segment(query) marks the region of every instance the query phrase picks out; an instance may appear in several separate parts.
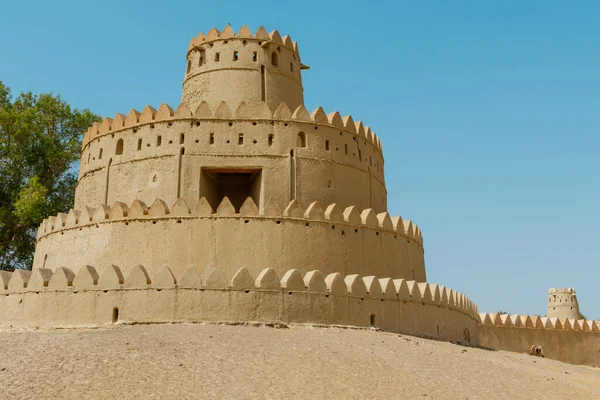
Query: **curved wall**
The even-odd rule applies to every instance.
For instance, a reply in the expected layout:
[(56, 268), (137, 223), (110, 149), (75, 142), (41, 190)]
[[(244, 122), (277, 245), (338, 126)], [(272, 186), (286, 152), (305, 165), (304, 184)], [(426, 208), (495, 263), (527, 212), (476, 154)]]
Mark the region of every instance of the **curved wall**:
[(170, 209), (159, 199), (148, 209), (144, 203), (136, 202), (130, 207), (118, 202), (111, 208), (105, 206), (92, 209), (88, 207), (45, 220), (39, 231), (33, 268), (55, 269), (70, 265), (94, 265), (101, 271), (110, 265), (118, 265), (127, 273), (134, 264), (143, 263), (152, 274), (164, 265), (172, 265), (173, 271), (179, 275), (190, 265), (205, 268), (220, 267), (230, 276), (242, 266), (257, 275), (267, 264), (280, 275), (292, 266), (305, 273), (314, 269), (329, 273), (377, 275), (421, 281), (426, 281), (422, 237), (418, 228), (398, 217), (391, 219), (387, 213), (375, 214), (371, 209), (360, 212), (353, 206), (343, 210), (333, 204), (324, 211), (316, 201), (305, 210), (294, 200), (284, 211), (274, 202), (270, 202), (261, 216), (250, 198), (245, 202), (240, 213), (236, 214), (226, 197), (214, 215), (204, 198), (191, 212), (182, 198)]
[(271, 110), (275, 110), (281, 102), (287, 103), (289, 107), (296, 108), (304, 103), (302, 82), (300, 57), (292, 47), (290, 42), (286, 47), (279, 38), (279, 43), (270, 39), (263, 40), (252, 37), (229, 37), (196, 43), (188, 52), (185, 79), (183, 84), (182, 101), (194, 110), (203, 100), (215, 107), (223, 100), (236, 107), (243, 101), (249, 104), (264, 101)]
[(135, 198), (149, 203), (159, 197), (171, 204), (180, 196), (191, 204), (196, 203), (202, 194), (201, 172), (203, 168), (242, 169), (261, 169), (261, 199), (255, 199), (261, 209), (265, 200), (271, 198), (283, 204), (295, 198), (305, 205), (317, 199), (324, 204), (335, 203), (342, 207), (354, 205), (361, 209), (372, 208), (379, 213), (387, 210), (387, 199), (383, 169), (383, 159), (379, 140), (369, 129), (347, 117), (341, 118), (339, 113), (331, 113), (328, 117), (320, 107), (310, 115), (301, 105), (293, 115), (283, 103), (273, 116), (263, 103), (255, 107), (243, 104), (233, 113), (224, 102), (213, 113), (204, 102), (194, 115), (183, 104), (175, 113), (168, 105), (162, 105), (157, 111), (147, 106), (142, 113), (132, 111), (127, 118), (119, 114), (115, 118), (93, 126), (86, 134), (81, 158), (79, 178), (75, 199), (75, 208), (96, 204), (111, 204), (116, 200), (131, 203)]
[(319, 271), (311, 271), (304, 275), (296, 270), (288, 270), (281, 278), (271, 269), (262, 270), (256, 279), (244, 268), (237, 271), (233, 277), (226, 277), (221, 269), (212, 269), (203, 280), (195, 268), (189, 268), (181, 275), (174, 275), (166, 266), (150, 276), (143, 266), (135, 266), (125, 278), (117, 266), (99, 275), (94, 267), (87, 266), (75, 272), (67, 268), (61, 268), (53, 272), (49, 270), (19, 271), (14, 273), (0, 272), (0, 327), (68, 327), (105, 325), (117, 322), (134, 323), (157, 323), (214, 321), (229, 322), (302, 323), (367, 327), (375, 327), (388, 331), (477, 345), (477, 306), (464, 295), (442, 286), (396, 279), (334, 274), (326, 275)]

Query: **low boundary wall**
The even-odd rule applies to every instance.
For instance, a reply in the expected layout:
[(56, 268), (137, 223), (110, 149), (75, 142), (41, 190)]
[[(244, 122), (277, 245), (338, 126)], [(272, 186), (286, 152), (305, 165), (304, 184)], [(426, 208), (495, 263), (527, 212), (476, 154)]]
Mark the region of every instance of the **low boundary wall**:
[(528, 353), (532, 345), (542, 346), (543, 352), (545, 357), (573, 364), (600, 366), (600, 322), (589, 320), (579, 320), (563, 318), (530, 316), (524, 315), (492, 314), (480, 313), (479, 340), (481, 346), (502, 350), (524, 353)]
[(31, 271), (0, 272), (0, 327), (75, 327), (98, 326), (117, 322), (152, 323), (213, 321), (227, 322), (300, 323), (369, 327), (374, 326), (386, 331), (425, 336), (448, 341), (459, 341), (466, 344), (477, 344), (477, 306), (463, 294), (438, 285), (371, 276), (331, 274), (326, 276), (319, 271), (311, 271), (303, 276), (298, 270), (288, 270), (280, 280), (273, 269), (264, 269), (255, 280), (246, 268), (242, 268), (229, 280), (220, 268), (213, 269), (204, 280), (194, 267), (190, 267), (177, 279), (166, 265), (151, 279), (143, 266), (137, 265), (125, 279), (119, 267), (111, 266), (100, 276), (92, 266), (82, 267), (76, 274), (70, 269), (62, 267), (54, 271), (44, 268)]

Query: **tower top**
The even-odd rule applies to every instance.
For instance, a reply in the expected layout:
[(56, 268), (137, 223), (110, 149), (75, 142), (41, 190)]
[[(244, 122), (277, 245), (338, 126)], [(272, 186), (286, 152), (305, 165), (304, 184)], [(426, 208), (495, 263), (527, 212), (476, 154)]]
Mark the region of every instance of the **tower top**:
[(548, 303), (547, 307), (548, 313), (548, 317), (569, 318), (580, 319), (580, 313), (575, 289), (571, 287), (569, 288), (550, 288), (548, 292)]
[(276, 29), (269, 34), (262, 26), (253, 34), (245, 24), (236, 34), (229, 24), (222, 31), (212, 28), (207, 34), (201, 33), (191, 39), (186, 56), (186, 68), (181, 99), (193, 110), (204, 101), (216, 107), (221, 101), (225, 101), (235, 108), (242, 102), (253, 105), (264, 101), (273, 112), (283, 101), (292, 110), (304, 104), (301, 71), (309, 68), (301, 62), (297, 44), (288, 36), (282, 37)]
[(195, 37), (191, 39), (188, 49), (188, 53), (193, 50), (204, 44), (216, 41), (222, 41), (235, 39), (259, 41), (262, 46), (269, 42), (278, 45), (283, 46), (295, 52), (299, 56), (298, 44), (288, 35), (281, 37), (281, 36), (277, 29), (268, 34), (266, 29), (261, 25), (253, 35), (251, 31), (245, 24), (240, 28), (236, 35), (229, 23), (222, 31), (220, 31), (215, 28), (211, 28), (206, 35), (201, 32)]

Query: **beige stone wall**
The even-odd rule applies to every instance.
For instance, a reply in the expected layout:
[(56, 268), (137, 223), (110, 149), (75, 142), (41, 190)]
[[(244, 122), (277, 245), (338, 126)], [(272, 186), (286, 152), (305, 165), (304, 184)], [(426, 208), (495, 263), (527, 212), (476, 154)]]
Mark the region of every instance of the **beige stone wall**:
[(532, 345), (542, 346), (543, 352), (545, 357), (575, 364), (582, 364), (596, 366), (600, 366), (600, 339), (599, 322), (564, 318), (492, 314), (480, 313), (479, 341), (481, 346), (502, 350), (512, 351), (522, 353), (528, 353)]
[(203, 100), (215, 107), (223, 100), (236, 108), (242, 101), (251, 104), (265, 101), (270, 109), (275, 110), (282, 101), (293, 109), (304, 103), (301, 75), (301, 64), (297, 46), (287, 35), (282, 39), (277, 30), (268, 34), (261, 26), (254, 36), (245, 26), (236, 35), (229, 25), (221, 33), (213, 28), (206, 37), (201, 33), (192, 40), (186, 59), (186, 69), (181, 100), (194, 110)]
[(105, 325), (116, 322), (145, 323), (210, 321), (283, 323), (303, 323), (368, 327), (374, 326), (388, 331), (477, 344), (477, 307), (465, 295), (441, 286), (404, 280), (355, 275), (343, 276), (337, 273), (326, 275), (318, 271), (311, 271), (303, 275), (297, 270), (288, 270), (281, 278), (271, 269), (265, 269), (255, 278), (244, 268), (237, 271), (234, 276), (227, 276), (219, 267), (209, 271), (204, 277), (192, 266), (178, 276), (165, 266), (151, 276), (143, 266), (137, 266), (124, 275), (118, 267), (112, 267), (99, 274), (94, 267), (86, 266), (75, 272), (67, 268), (60, 268), (54, 271), (47, 269), (37, 269), (33, 271), (0, 272), (0, 327), (73, 327)]
[(128, 206), (118, 202), (111, 206), (88, 207), (45, 220), (40, 227), (33, 268), (47, 268), (54, 270), (62, 266), (93, 265), (101, 272), (110, 265), (118, 265), (127, 273), (135, 264), (142, 263), (153, 274), (164, 265), (169, 265), (178, 276), (190, 265), (206, 268), (219, 266), (231, 276), (243, 265), (253, 274), (258, 274), (267, 264), (281, 275), (292, 266), (304, 273), (316, 269), (329, 273), (376, 275), (407, 279), (422, 282), (426, 281), (422, 236), (418, 227), (399, 217), (390, 218), (386, 212), (377, 214), (372, 209), (360, 210), (355, 207), (341, 208), (335, 204), (324, 207), (314, 201), (305, 209), (296, 201), (292, 201), (285, 208), (271, 200), (261, 213), (249, 197), (238, 214), (226, 197), (215, 213), (204, 198), (189, 207), (182, 198), (171, 205), (157, 199), (150, 207), (138, 200)]
[[(309, 115), (302, 105), (292, 114), (284, 103), (273, 115), (263, 103), (255, 106), (243, 104), (233, 113), (225, 102), (212, 111), (205, 102), (193, 114), (184, 104), (176, 112), (164, 104), (157, 111), (147, 106), (142, 113), (133, 111), (126, 117), (120, 114), (90, 128), (85, 136), (75, 200), (75, 208), (96, 204), (110, 204), (118, 200), (130, 204), (135, 198), (149, 203), (158, 197), (172, 204), (179, 196), (192, 205), (200, 198), (201, 168), (262, 169), (262, 200), (273, 198), (283, 205), (294, 197), (304, 204), (317, 200), (324, 204), (335, 203), (342, 207), (353, 205), (362, 209), (371, 208), (378, 212), (387, 211), (387, 196), (383, 171), (383, 157), (379, 140), (369, 129), (347, 117), (342, 118), (337, 112), (327, 115), (320, 107)], [(122, 154), (115, 153), (122, 142)], [(304, 135), (304, 143), (298, 140), (300, 134)], [(264, 201), (259, 201), (259, 208), (264, 207)]]

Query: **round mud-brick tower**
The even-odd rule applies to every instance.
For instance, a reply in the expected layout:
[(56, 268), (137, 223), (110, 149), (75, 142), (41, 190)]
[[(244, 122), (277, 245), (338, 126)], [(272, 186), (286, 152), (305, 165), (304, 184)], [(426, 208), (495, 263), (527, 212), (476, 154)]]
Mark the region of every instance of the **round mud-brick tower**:
[(176, 277), (190, 264), (205, 272), (217, 266), (230, 275), (243, 266), (255, 275), (268, 266), (280, 274), (294, 267), (304, 273), (318, 269), (327, 273), (374, 275), (425, 282), (422, 234), (415, 224), (388, 215), (381, 142), (370, 128), (336, 112), (326, 113), (319, 107), (309, 114), (304, 105), (301, 71), (309, 67), (301, 63), (297, 43), (273, 30), (269, 35), (261, 26), (253, 35), (245, 25), (235, 34), (229, 25), (222, 32), (213, 29), (192, 39), (187, 54), (181, 104), (175, 110), (167, 105), (116, 115), (90, 127), (84, 136), (74, 210), (45, 220), (39, 231), (34, 268), (55, 269), (65, 265), (92, 265), (100, 271), (114, 264), (126, 273), (139, 263), (152, 275), (159, 267), (170, 265)]
[(580, 320), (581, 316), (579, 308), (575, 288), (550, 288), (548, 295), (548, 306), (547, 317), (567, 318)]

